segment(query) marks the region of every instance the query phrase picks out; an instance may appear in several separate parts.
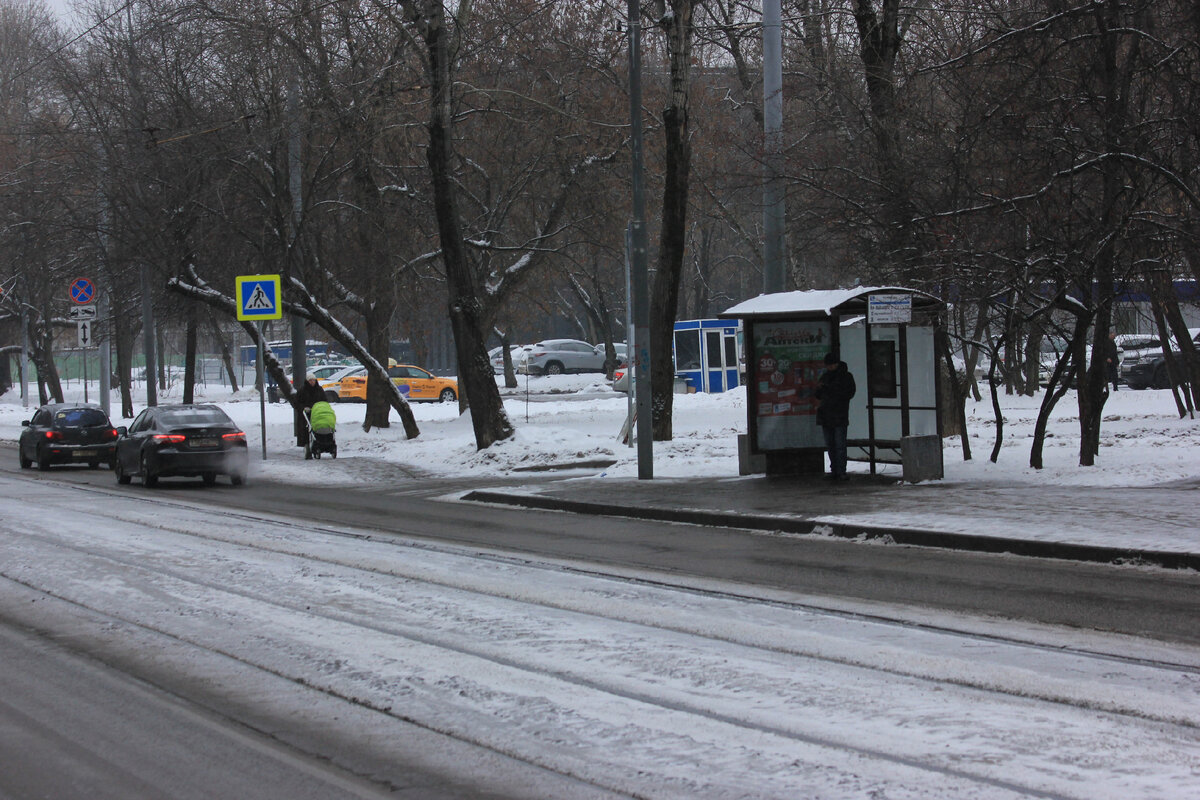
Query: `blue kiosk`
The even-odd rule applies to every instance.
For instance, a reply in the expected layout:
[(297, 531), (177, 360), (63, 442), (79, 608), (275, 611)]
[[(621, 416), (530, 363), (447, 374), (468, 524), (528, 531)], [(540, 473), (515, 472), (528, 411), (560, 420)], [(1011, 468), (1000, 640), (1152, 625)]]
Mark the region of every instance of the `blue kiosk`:
[(725, 319), (695, 319), (675, 322), (674, 328), (673, 354), (676, 375), (686, 378), (689, 386), (697, 392), (720, 393), (741, 385), (742, 327), (740, 321)]

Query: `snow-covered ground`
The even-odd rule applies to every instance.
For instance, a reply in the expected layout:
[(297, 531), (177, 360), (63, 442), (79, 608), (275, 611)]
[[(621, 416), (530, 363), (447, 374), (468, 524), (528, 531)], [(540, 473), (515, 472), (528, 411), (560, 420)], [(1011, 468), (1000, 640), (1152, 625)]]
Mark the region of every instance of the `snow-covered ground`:
[[(718, 581), (679, 589), (631, 574), (603, 576), (562, 564), (413, 541), (214, 509), (177, 498), (96, 486), (82, 492), (14, 476), (0, 479), (0, 604), (11, 615), (37, 615), (39, 627), (58, 614), (96, 614), (96, 645), (137, 652), (145, 639), (178, 643), (177, 669), (228, 669), (205, 679), (233, 694), (307, 704), (298, 691), (263, 692), (254, 681), (266, 676), (482, 747), (572, 778), (593, 789), (654, 798), (812, 797), (835, 798), (1186, 798), (1200, 793), (1200, 706), (1196, 689), (1200, 652), (1196, 648), (1091, 632), (926, 612), (919, 622), (875, 604), (861, 610), (778, 592), (760, 601)], [(266, 406), (267, 459), (260, 460), (260, 405), (252, 393), (209, 392), (249, 433), (258, 474), (317, 483), (360, 483), (369, 471), (344, 469), (362, 455), (436, 477), (512, 477), (520, 468), (602, 459), (616, 462), (596, 473), (635, 477), (636, 451), (618, 442), (627, 400), (590, 376), (530, 379), (529, 390), (505, 399), (516, 436), (481, 453), (474, 448), (470, 419), (448, 405), (415, 405), (421, 436), (407, 441), (400, 427), (363, 432), (361, 405), (338, 405), (340, 462), (304, 462), (294, 444), (288, 406)], [(1100, 465), (1079, 469), (1073, 396), (1060, 403), (1041, 473), (1025, 467), (1038, 399), (1004, 397), (1008, 443), (997, 465), (986, 463), (992, 433), (989, 406), (971, 407), (974, 462), (959, 461), (957, 440), (946, 442), (947, 484), (958, 486), (1147, 486), (1198, 476), (1198, 422), (1178, 419), (1167, 392), (1120, 392), (1108, 402)], [(728, 477), (737, 475), (736, 435), (746, 429), (743, 391), (718, 395), (676, 395), (675, 441), (656, 444), (656, 475)], [(11, 392), (0, 398), (0, 439), (15, 440), (28, 413)], [(403, 746), (403, 739), (378, 730), (377, 741)]]
[[(878, 603), (860, 614), (824, 607), (821, 600), (778, 592), (766, 603), (717, 582), (686, 589), (535, 560), (242, 513), (116, 487), (72, 488), (0, 475), (0, 613), (52, 631), (83, 614), (94, 622), (74, 629), (72, 643), (138, 654), (195, 680), (181, 682), (250, 704), (269, 696), (279, 719), (311, 714), (313, 691), (343, 704), (327, 719), (324, 737), (371, 738), (377, 747), (413, 748), (400, 726), (412, 724), (578, 781), (579, 791), (557, 797), (592, 797), (601, 791), (646, 798), (1074, 798), (1192, 798), (1200, 787), (1200, 696), (1196, 691), (1200, 650), (1102, 633), (926, 613), (927, 624), (891, 620)], [(345, 721), (365, 708), (375, 715), (361, 732)]]
[[(362, 431), (364, 404), (337, 404), (339, 454), (367, 456), (399, 464), (432, 476), (509, 476), (526, 468), (584, 461), (614, 460), (616, 464), (596, 471), (608, 477), (637, 477), (637, 450), (618, 441), (627, 412), (626, 395), (612, 391), (600, 375), (520, 377), (521, 387), (504, 391), (506, 410), (516, 435), (483, 451), (476, 451), (469, 414), (459, 415), (456, 404), (413, 404), (421, 435), (408, 441), (393, 412), (391, 428)], [(1112, 394), (1105, 408), (1101, 452), (1095, 467), (1078, 467), (1079, 431), (1074, 393), (1069, 393), (1057, 404), (1044, 449), (1044, 469), (1029, 468), (1029, 449), (1041, 397), (1000, 396), (1005, 418), (1005, 445), (996, 464), (987, 461), (995, 438), (990, 399), (968, 406), (973, 461), (963, 462), (958, 438), (945, 440), (946, 484), (1116, 487), (1150, 486), (1200, 477), (1200, 420), (1178, 417), (1170, 391), (1125, 390)], [(737, 436), (747, 429), (744, 388), (721, 394), (674, 395), (674, 440), (654, 445), (655, 477), (717, 477), (738, 475)], [(263, 474), (323, 482), (338, 479), (332, 470), (316, 470), (296, 461), (290, 406), (266, 404), (267, 460), (252, 459), (252, 466)], [(248, 432), (252, 454), (261, 454), (260, 406), (257, 394), (248, 389), (233, 395), (219, 386), (197, 388), (197, 400), (218, 403)], [(0, 397), (0, 439), (15, 440), (30, 411), (22, 408), (15, 389)], [(83, 386), (76, 381), (65, 388), (67, 400), (83, 400)], [(160, 402), (179, 401), (179, 385), (160, 395)], [(144, 397), (135, 397), (135, 411), (141, 409)], [(88, 398), (97, 401), (93, 383)], [(115, 395), (112, 408), (121, 408)], [(850, 470), (867, 468), (851, 463)]]

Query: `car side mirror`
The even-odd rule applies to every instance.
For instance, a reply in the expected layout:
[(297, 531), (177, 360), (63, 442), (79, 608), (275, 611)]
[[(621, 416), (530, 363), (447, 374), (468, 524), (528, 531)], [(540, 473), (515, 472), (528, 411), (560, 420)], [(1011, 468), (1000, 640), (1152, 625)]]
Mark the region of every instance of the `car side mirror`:
[(30, 420), (23, 420), (21, 423), (22, 426), (30, 426)]
[(116, 428), (118, 437), (123, 437), (127, 435), (128, 431), (127, 426), (120, 426)]

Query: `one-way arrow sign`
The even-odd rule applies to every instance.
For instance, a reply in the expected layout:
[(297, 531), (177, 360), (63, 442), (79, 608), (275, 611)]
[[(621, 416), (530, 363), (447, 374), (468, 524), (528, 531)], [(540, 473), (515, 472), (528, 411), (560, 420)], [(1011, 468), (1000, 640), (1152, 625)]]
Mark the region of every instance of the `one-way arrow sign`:
[(89, 320), (81, 320), (77, 322), (78, 343), (81, 348), (88, 348), (93, 346), (92, 327), (93, 323)]

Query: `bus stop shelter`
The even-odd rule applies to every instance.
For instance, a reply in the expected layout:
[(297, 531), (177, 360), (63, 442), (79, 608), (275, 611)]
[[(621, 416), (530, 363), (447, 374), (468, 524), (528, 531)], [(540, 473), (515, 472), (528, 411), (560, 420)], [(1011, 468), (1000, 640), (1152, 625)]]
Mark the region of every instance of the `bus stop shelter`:
[(825, 470), (824, 437), (816, 421), (817, 402), (815, 392), (827, 352), (837, 353), (856, 380), (858, 391), (851, 402), (847, 444), (848, 459), (869, 463), (872, 475), (880, 463), (902, 464), (906, 481), (942, 477), (940, 394), (934, 342), (943, 301), (927, 293), (903, 287), (859, 287), (852, 289), (785, 292), (762, 295), (734, 306), (718, 316), (742, 321), (746, 347), (748, 432), (743, 447), (743, 474), (764, 470), (768, 474), (820, 474)]

